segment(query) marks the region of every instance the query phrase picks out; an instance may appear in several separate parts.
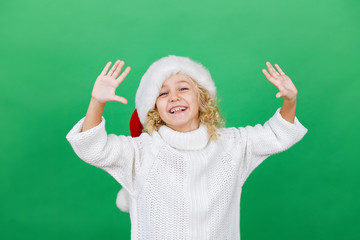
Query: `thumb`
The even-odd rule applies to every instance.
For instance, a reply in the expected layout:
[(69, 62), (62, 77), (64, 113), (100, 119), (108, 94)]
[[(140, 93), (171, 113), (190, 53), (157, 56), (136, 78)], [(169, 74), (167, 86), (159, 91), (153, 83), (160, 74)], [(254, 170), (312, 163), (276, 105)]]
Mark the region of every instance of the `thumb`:
[(280, 98), (282, 95), (279, 91), (276, 95), (276, 98)]
[(112, 101), (115, 101), (120, 102), (126, 104), (128, 103), (127, 99), (123, 98), (125, 97), (119, 97), (121, 96), (114, 95), (112, 99), (114, 100)]

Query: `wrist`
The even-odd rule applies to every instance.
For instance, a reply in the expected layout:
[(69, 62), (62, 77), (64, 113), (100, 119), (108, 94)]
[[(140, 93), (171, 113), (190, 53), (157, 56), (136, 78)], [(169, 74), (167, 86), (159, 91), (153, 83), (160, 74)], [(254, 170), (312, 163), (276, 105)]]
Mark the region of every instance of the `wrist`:
[(102, 102), (96, 98), (92, 96), (90, 102), (95, 105), (98, 106), (102, 107), (105, 106), (106, 103), (104, 102)]
[(292, 98), (284, 98), (284, 102), (289, 103), (296, 103), (296, 96)]

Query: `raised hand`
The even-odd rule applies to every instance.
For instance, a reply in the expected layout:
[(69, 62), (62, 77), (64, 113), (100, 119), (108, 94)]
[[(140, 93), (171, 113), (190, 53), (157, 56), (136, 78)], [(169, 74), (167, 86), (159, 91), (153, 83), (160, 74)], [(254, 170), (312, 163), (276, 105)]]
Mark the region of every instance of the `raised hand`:
[(296, 99), (297, 92), (298, 92), (296, 88), (290, 78), (286, 75), (285, 74), (277, 64), (275, 64), (276, 67), (278, 71), (278, 73), (269, 62), (266, 62), (267, 67), (269, 71), (269, 73), (265, 70), (267, 69), (262, 69), (263, 72), (267, 79), (272, 83), (278, 88), (280, 92), (279, 91), (276, 95), (277, 98), (284, 97), (285, 100), (289, 100), (292, 101)]
[(92, 97), (96, 100), (101, 103), (105, 103), (111, 101), (115, 101), (127, 104), (128, 102), (126, 98), (115, 95), (115, 90), (119, 85), (125, 78), (130, 71), (131, 67), (127, 67), (123, 72), (117, 79), (117, 77), (121, 71), (125, 63), (124, 61), (117, 60), (108, 73), (108, 70), (111, 65), (111, 61), (107, 63), (100, 75), (97, 78), (94, 85), (92, 93)]

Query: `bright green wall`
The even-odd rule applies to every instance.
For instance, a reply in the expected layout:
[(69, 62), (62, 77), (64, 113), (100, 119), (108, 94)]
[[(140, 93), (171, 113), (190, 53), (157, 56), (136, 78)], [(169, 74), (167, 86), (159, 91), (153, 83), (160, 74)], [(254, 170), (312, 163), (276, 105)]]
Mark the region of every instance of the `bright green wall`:
[(94, 81), (108, 61), (125, 60), (125, 65), (133, 68), (116, 93), (128, 99), (128, 105), (114, 102), (107, 104), (104, 114), (107, 120), (107, 132), (130, 135), (128, 123), (134, 108), (135, 93), (141, 77), (152, 62), (169, 54), (188, 56), (204, 64), (210, 71), (217, 86), (220, 108), (227, 121), (226, 127), (262, 124), (272, 116), (284, 100), (275, 98), (278, 89), (266, 79), (261, 70), (267, 61), (279, 64), (298, 89), (297, 117), (309, 131), (301, 141), (285, 152), (269, 157), (250, 175), (243, 188), (241, 203), (241, 240), (272, 239), (360, 239), (359, 172), (360, 168), (358, 140), (359, 98), (359, 57), (360, 2), (355, 0), (299, 1), (276, 0), (232, 1), (195, 0), (171, 1), (131, 1), (27, 0), (23, 1), (1, 1), (0, 6), (1, 37), (0, 42), (1, 113), (0, 176), (0, 239), (130, 239), (130, 216), (118, 210), (115, 204), (116, 195), (121, 186), (106, 172), (85, 163), (76, 156), (65, 137), (74, 124), (85, 115)]

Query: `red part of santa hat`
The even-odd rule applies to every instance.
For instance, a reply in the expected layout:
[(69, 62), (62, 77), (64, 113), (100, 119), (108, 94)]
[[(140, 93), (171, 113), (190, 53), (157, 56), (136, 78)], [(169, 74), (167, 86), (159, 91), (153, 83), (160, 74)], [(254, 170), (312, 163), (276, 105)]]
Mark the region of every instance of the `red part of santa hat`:
[(136, 109), (135, 109), (131, 117), (129, 125), (130, 125), (130, 130), (132, 138), (133, 137), (137, 137), (141, 135), (143, 128), (143, 127), (141, 123)]

